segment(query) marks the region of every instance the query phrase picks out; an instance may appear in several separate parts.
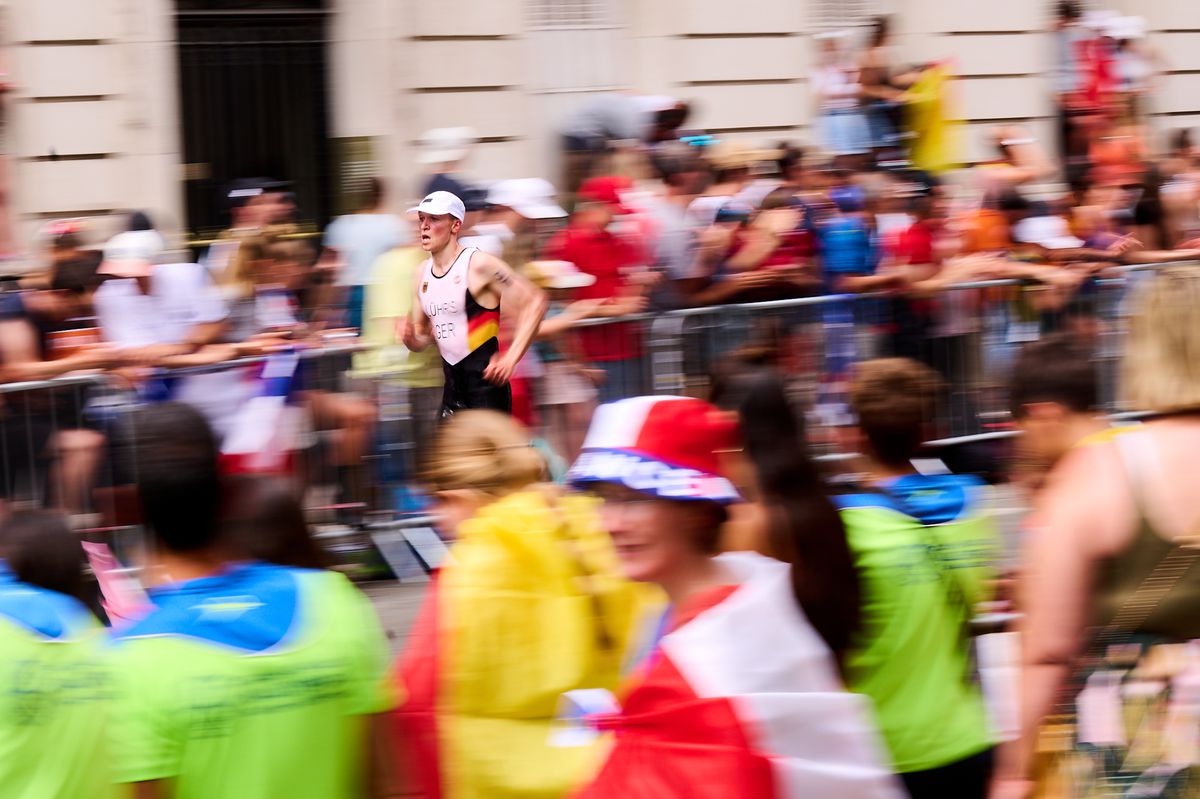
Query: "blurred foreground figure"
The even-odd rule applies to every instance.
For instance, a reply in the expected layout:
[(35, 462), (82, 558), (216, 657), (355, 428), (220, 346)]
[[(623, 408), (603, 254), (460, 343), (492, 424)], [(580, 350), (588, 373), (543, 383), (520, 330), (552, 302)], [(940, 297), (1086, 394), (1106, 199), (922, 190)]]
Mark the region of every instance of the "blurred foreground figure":
[(124, 796), (111, 785), (107, 724), (112, 689), (101, 659), (103, 628), (76, 596), (82, 589), (82, 550), (63, 517), (45, 512), (24, 511), (12, 515), (0, 528), (0, 686), (0, 795), (22, 799), (106, 799)]
[(714, 556), (727, 505), (740, 499), (732, 483), (722, 476), (722, 455), (739, 447), (736, 425), (725, 413), (702, 401), (684, 398), (642, 397), (601, 406), (569, 479), (598, 491), (604, 502), (603, 517), (627, 577), (661, 586), (671, 603), (622, 693), (622, 709), (594, 720), (598, 727), (615, 732), (615, 742), (594, 782), (578, 794), (581, 799), (688, 799), (839, 797), (849, 799), (904, 796), (888, 770), (867, 700), (843, 690), (832, 653), (805, 616), (788, 565), (750, 552)]
[(525, 432), (513, 419), (492, 411), (466, 411), (456, 415), (440, 429), (426, 478), (434, 491), (444, 532), (457, 538), (416, 623), (410, 643), (398, 666), (406, 701), (397, 714), (404, 754), (410, 755), (422, 796), (449, 799), (559, 798), (578, 782), (592, 753), (589, 748), (552, 749), (548, 740), (561, 693), (582, 688), (615, 689), (638, 605), (636, 590), (619, 576), (611, 544), (601, 529), (594, 502), (542, 482), (546, 466)]
[(1095, 352), (1080, 335), (1057, 332), (1023, 347), (1014, 365), (1009, 390), (1011, 415), (1021, 434), (1018, 445), (1022, 463), (1020, 476), (1027, 485), (1036, 488), (1044, 474), (1075, 448), (1105, 442), (1123, 429), (1110, 427), (1107, 419), (1100, 409), (1098, 371)]
[(113, 734), (119, 782), (137, 783), (138, 797), (236, 797), (257, 798), (386, 796), (377, 768), (367, 774), (370, 716), (390, 708), (386, 684), (386, 645), (369, 602), (340, 574), (229, 559), (217, 528), (222, 495), (215, 438), (204, 419), (186, 405), (166, 403), (139, 411), (136, 421), (140, 467), (137, 487), (144, 521), (153, 534), (153, 552), (146, 570), (161, 583), (149, 592), (155, 608), (146, 618), (117, 634), (110, 659), (118, 686)]
[(911, 464), (932, 423), (941, 380), (929, 367), (908, 359), (881, 359), (857, 364), (849, 393), (868, 475), (862, 489), (836, 498), (861, 578), (864, 611), (861, 632), (844, 663), (848, 686), (872, 698), (893, 765), (913, 799), (983, 799), (991, 773), (993, 740), (979, 686), (975, 682), (967, 627), (978, 603), (987, 599), (998, 542), (995, 527), (981, 506), (983, 483), (974, 477), (948, 474), (921, 475)]
[(1021, 737), (1002, 760), (998, 796), (1026, 796), (1031, 793), (1040, 724), (1049, 715), (1044, 732), (1067, 745), (1040, 752), (1046, 758), (1039, 771), (1047, 795), (1073, 796), (1115, 794), (1169, 797), (1196, 796), (1200, 788), (1200, 758), (1195, 743), (1199, 722), (1195, 690), (1200, 681), (1200, 658), (1194, 640), (1200, 638), (1200, 552), (1195, 543), (1200, 533), (1200, 471), (1195, 468), (1200, 447), (1200, 268), (1175, 266), (1145, 279), (1136, 291), (1123, 365), (1121, 391), (1127, 406), (1156, 413), (1152, 420), (1103, 441), (1069, 451), (1051, 474), (1030, 518), (1017, 594), (1023, 618)]

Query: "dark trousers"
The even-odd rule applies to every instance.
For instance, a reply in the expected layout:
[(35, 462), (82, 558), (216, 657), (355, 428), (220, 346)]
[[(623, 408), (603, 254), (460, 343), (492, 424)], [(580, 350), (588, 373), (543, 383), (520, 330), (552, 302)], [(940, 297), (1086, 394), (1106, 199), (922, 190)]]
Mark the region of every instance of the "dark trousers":
[(904, 773), (899, 775), (912, 799), (982, 799), (986, 797), (994, 766), (994, 748), (941, 767), (922, 771)]

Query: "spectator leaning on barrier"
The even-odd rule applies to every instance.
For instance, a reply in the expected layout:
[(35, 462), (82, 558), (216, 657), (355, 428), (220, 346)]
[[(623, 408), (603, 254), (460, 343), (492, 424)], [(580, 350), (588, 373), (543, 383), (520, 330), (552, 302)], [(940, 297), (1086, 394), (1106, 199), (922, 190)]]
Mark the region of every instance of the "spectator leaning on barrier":
[(343, 262), (336, 283), (347, 291), (347, 327), (362, 329), (364, 295), (371, 276), (371, 269), (377, 258), (385, 252), (407, 242), (407, 233), (401, 219), (386, 210), (385, 186), (380, 178), (371, 177), (363, 193), (361, 209), (355, 213), (338, 218), (326, 228), (324, 239), (325, 247), (334, 250)]
[(224, 272), (234, 266), (239, 254), (241, 240), (283, 220), (287, 206), (283, 199), (283, 192), (290, 184), (286, 182), (265, 178), (246, 178), (233, 181), (226, 190), (223, 200), (230, 216), (230, 227), (221, 233), (219, 240), (212, 244), (202, 261), (212, 273), (215, 279), (220, 280)]
[(463, 246), (474, 247), (502, 259), (519, 269), (536, 257), (536, 242), (539, 223), (565, 218), (568, 214), (555, 201), (555, 189), (548, 181), (538, 178), (522, 178), (500, 181), (490, 186), (486, 199), (487, 210), (483, 220), (472, 227), (468, 234), (459, 238)]
[(395, 794), (384, 792), (383, 760), (372, 757), (384, 728), (382, 715), (392, 704), (386, 680), (387, 645), (370, 604), (340, 573), (230, 560), (223, 549), (218, 515), (223, 502), (216, 438), (202, 417), (179, 403), (162, 403), (139, 411), (135, 420), (139, 461), (137, 488), (143, 518), (154, 541), (146, 568), (155, 607), (146, 618), (119, 632), (108, 656), (118, 686), (111, 729), (118, 782), (137, 784), (138, 797), (274, 795), (344, 798)]
[[(261, 235), (244, 240), (239, 267), (249, 271), (234, 276), (236, 280), (227, 286), (229, 296), (227, 338), (239, 354), (260, 355), (291, 343), (302, 347), (321, 346), (311, 328), (300, 319), (296, 299), (289, 287), (302, 268), (300, 262), (303, 253), (300, 242)], [(314, 372), (301, 367), (292, 387), (296, 397), (303, 403), (316, 429), (331, 431), (329, 456), (347, 500), (362, 500), (366, 492), (363, 458), (370, 447), (377, 410), (373, 404), (351, 393), (335, 391), (314, 383)], [(220, 375), (204, 376), (221, 380)]]
[[(154, 263), (161, 257), (148, 235), (130, 243), (129, 238), (154, 232), (138, 231), (119, 234), (106, 247), (100, 274), (108, 276), (95, 295), (96, 314), (103, 339), (117, 348), (123, 364), (118, 374), (142, 391), (143, 399), (159, 399), (169, 384), (172, 397), (200, 409), (223, 437), (229, 430), (235, 415), (251, 389), (237, 372), (189, 375), (170, 384), (158, 381), (148, 382), (157, 369), (212, 365), (234, 358), (238, 352), (232, 345), (220, 343), (227, 334), (230, 322), (226, 305), (209, 269), (194, 263)], [(240, 273), (247, 267), (239, 262), (234, 271)]]
[(577, 456), (597, 397), (596, 383), (604, 381), (605, 373), (588, 365), (571, 330), (576, 322), (603, 315), (604, 299), (574, 299), (597, 281), (595, 277), (580, 271), (571, 262), (545, 260), (532, 262), (526, 266), (526, 276), (547, 294), (549, 301), (547, 313), (540, 326), (534, 348), (544, 370), (536, 391), (540, 413), (551, 447), (568, 462)]
[[(68, 348), (56, 341), (55, 336), (72, 319), (90, 315), (97, 281), (97, 259), (95, 254), (57, 263), (51, 272), (49, 288), (0, 294), (0, 382), (40, 381), (77, 370), (106, 368), (120, 364), (115, 348), (94, 343), (94, 332), (81, 331), (80, 346)], [(4, 394), (1, 423), (3, 476), (0, 489), (9, 498), (22, 475), (36, 479), (38, 461), (51, 463), (49, 504), (77, 512), (84, 511), (103, 454), (104, 436), (82, 426), (81, 392), (52, 393), (44, 389), (22, 394)]]
[[(226, 309), (219, 290), (205, 269), (194, 263), (156, 263), (161, 253), (161, 238), (153, 231), (134, 231), (117, 235), (105, 246), (105, 257), (98, 270), (106, 279), (95, 293), (95, 306), (103, 338), (122, 350), (127, 361), (141, 366), (186, 365), (198, 359), (179, 360), (198, 353), (221, 337), (225, 329)], [(230, 353), (224, 349), (210, 353), (216, 361)]]
[[(641, 298), (645, 283), (639, 273), (645, 262), (646, 255), (641, 242), (611, 231), (615, 217), (630, 214), (619, 194), (626, 182), (617, 177), (598, 177), (584, 182), (579, 191), (579, 203), (567, 226), (549, 241), (545, 249), (545, 258), (573, 263), (579, 271), (595, 279), (590, 285), (579, 287), (575, 296), (580, 300), (603, 300), (612, 316), (644, 309), (645, 301)], [(579, 341), (585, 358), (595, 368), (603, 370), (604, 379), (600, 386), (600, 395), (603, 402), (638, 393), (643, 379), (642, 342), (639, 323), (616, 323), (579, 330)]]
[(704, 166), (690, 146), (677, 144), (660, 148), (650, 161), (656, 175), (663, 185), (663, 194), (649, 204), (648, 210), (657, 227), (657, 237), (650, 255), (653, 265), (660, 270), (665, 279), (650, 297), (654, 305), (667, 308), (688, 306), (694, 303), (693, 296), (709, 283), (709, 272), (698, 258), (698, 232), (688, 215), (687, 209), (697, 194), (704, 180)]

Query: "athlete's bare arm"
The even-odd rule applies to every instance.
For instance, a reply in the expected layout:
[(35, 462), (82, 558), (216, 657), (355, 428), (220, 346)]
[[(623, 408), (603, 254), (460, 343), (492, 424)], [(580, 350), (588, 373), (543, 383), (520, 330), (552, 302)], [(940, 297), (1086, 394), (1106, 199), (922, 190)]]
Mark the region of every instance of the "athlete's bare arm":
[(399, 332), (401, 340), (405, 347), (414, 352), (424, 350), (433, 343), (432, 325), (421, 303), (420, 286), (426, 271), (423, 267), (416, 270), (413, 287), (413, 299), (410, 314), (401, 318)]
[(515, 317), (513, 338), (507, 350), (494, 356), (484, 372), (485, 379), (500, 385), (508, 383), (517, 365), (534, 339), (547, 307), (548, 302), (545, 293), (515, 271), (502, 260), (486, 253), (476, 252), (471, 258), (469, 280), (471, 293), (481, 304), (493, 307), (500, 301), (501, 313), (508, 318)]

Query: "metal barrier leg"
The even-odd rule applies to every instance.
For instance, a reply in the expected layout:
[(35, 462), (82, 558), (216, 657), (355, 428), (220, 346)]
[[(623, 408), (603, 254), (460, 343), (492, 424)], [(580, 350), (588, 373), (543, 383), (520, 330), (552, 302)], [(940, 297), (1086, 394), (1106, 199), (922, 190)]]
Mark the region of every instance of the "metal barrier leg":
[(684, 318), (665, 316), (654, 320), (650, 327), (650, 338), (649, 345), (652, 379), (652, 392), (657, 395), (683, 395), (686, 385), (686, 377), (684, 373), (683, 335), (684, 329)]

